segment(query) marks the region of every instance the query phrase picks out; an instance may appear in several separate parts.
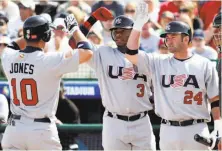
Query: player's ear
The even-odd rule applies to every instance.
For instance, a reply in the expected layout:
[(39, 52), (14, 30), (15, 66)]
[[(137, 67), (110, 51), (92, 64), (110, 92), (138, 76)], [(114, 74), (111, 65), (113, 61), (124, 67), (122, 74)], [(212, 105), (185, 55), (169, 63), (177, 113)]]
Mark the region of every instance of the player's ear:
[(188, 43), (189, 43), (189, 36), (182, 36), (182, 38), (183, 42)]

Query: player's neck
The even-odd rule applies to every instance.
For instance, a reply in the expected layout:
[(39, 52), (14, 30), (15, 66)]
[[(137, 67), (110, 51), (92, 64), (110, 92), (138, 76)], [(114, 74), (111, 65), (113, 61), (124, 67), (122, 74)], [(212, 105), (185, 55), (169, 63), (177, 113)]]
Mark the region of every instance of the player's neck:
[(178, 59), (186, 59), (191, 57), (192, 55), (192, 54), (189, 50), (188, 52), (188, 48), (185, 49), (179, 52), (175, 52), (174, 55), (175, 58)]
[(27, 45), (28, 46), (34, 47), (42, 49), (44, 48), (43, 44), (40, 42), (28, 42)]

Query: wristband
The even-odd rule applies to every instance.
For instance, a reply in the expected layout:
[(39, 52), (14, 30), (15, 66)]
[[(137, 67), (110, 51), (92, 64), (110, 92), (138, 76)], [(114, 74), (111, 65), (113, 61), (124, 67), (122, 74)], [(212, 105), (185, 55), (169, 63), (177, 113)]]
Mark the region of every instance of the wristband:
[(138, 49), (134, 50), (132, 50), (127, 47), (126, 50), (126, 54), (130, 55), (134, 55), (138, 54)]

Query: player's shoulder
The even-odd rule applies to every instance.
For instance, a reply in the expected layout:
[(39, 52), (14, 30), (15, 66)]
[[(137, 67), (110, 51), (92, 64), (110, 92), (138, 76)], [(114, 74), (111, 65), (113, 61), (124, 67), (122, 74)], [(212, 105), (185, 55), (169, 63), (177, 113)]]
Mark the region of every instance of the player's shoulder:
[(3, 59), (8, 57), (6, 56), (14, 57), (12, 56), (16, 56), (14, 55), (19, 52), (19, 47), (14, 47), (14, 46), (10, 44), (11, 45), (9, 45), (3, 49), (1, 53), (1, 58)]
[(58, 59), (64, 56), (65, 54), (65, 52), (61, 52), (63, 51), (59, 52), (49, 52), (41, 54), (44, 58), (45, 59), (53, 60), (54, 59)]
[(213, 48), (209, 46), (206, 46), (204, 47), (207, 52), (211, 54), (217, 54), (217, 51)]
[(115, 49), (111, 47), (106, 45), (100, 45), (102, 46), (97, 46), (97, 50), (108, 50)]
[(204, 48), (210, 51), (212, 51), (216, 52), (216, 51), (213, 47), (206, 45), (205, 44)]
[(6, 95), (0, 94), (0, 102), (6, 102), (4, 101), (8, 99), (4, 96)]
[(168, 54), (162, 54), (154, 52), (152, 53), (146, 53), (145, 51), (141, 50), (139, 52), (140, 56), (141, 55), (149, 57), (154, 59), (155, 60), (162, 60), (171, 59), (173, 56), (174, 55), (170, 53)]
[(194, 53), (192, 57), (192, 59), (197, 59), (203, 61), (209, 61), (209, 59), (198, 54)]
[(212, 64), (212, 61), (211, 60), (207, 58), (197, 54), (193, 54), (192, 59), (193, 60), (197, 63), (195, 64)]
[(96, 50), (96, 52), (104, 55), (113, 53), (117, 50), (114, 48), (109, 46), (103, 45), (104, 46), (99, 46)]

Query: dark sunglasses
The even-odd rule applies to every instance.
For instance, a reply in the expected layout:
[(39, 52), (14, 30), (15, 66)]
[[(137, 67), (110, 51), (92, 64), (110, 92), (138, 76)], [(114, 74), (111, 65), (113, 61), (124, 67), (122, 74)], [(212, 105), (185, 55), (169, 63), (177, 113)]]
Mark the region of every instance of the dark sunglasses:
[(135, 13), (135, 10), (126, 9), (125, 12), (128, 13)]
[(189, 11), (189, 9), (183, 8), (178, 11), (181, 13), (188, 13)]

